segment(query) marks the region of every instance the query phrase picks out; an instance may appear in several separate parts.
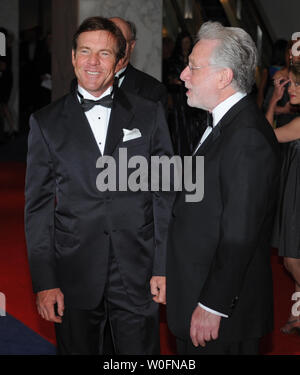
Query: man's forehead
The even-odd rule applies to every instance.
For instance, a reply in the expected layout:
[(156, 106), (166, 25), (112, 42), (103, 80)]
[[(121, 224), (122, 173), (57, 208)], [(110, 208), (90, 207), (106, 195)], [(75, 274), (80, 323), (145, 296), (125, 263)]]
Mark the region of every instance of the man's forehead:
[(219, 44), (219, 40), (202, 39), (197, 42), (193, 48), (190, 58), (192, 60), (201, 60), (210, 58), (211, 55), (215, 47)]
[(112, 47), (114, 47), (116, 43), (115, 37), (109, 32), (105, 30), (98, 30), (94, 31), (86, 31), (81, 33), (78, 37), (78, 45), (82, 44), (91, 43), (89, 44), (97, 43), (101, 43), (102, 45), (106, 45)]

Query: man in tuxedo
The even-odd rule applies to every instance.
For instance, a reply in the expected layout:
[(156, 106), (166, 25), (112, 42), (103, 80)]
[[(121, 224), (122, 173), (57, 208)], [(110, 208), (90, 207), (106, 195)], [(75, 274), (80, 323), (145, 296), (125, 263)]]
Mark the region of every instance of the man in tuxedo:
[(155, 78), (137, 69), (130, 64), (130, 59), (136, 44), (136, 28), (133, 22), (125, 20), (119, 17), (113, 17), (109, 19), (114, 22), (121, 31), (126, 41), (126, 49), (125, 56), (118, 64), (117, 76), (120, 77), (119, 84), (123, 90), (136, 94), (156, 102), (160, 101), (167, 112), (167, 91), (165, 86)]
[(173, 210), (169, 233), (167, 263), (167, 313), (169, 327), (177, 338), (177, 345), (179, 354), (258, 354), (259, 338), (272, 330), (273, 320), (272, 281), (270, 258), (270, 241), (278, 181), (279, 154), (277, 142), (273, 131), (249, 94), (254, 83), (254, 75), (257, 62), (257, 50), (251, 38), (243, 29), (224, 27), (215, 21), (203, 24), (198, 34), (198, 39), (189, 58), (189, 64), (180, 75), (187, 88), (187, 101), (190, 106), (204, 109), (212, 113), (212, 124), (208, 126), (194, 152), (194, 157), (204, 156), (204, 197), (201, 202), (191, 203), (185, 202), (185, 192), (178, 193)]
[(112, 156), (116, 163), (116, 175), (119, 175), (119, 162), (127, 162), (119, 159), (119, 148), (127, 149), (128, 158), (139, 155), (149, 160), (152, 155), (172, 155), (172, 147), (162, 105), (123, 91), (113, 86), (118, 61), (125, 55), (126, 43), (120, 30), (109, 19), (94, 17), (85, 20), (79, 27), (73, 38), (72, 61), (78, 84), (74, 91), (31, 116), (27, 163), (25, 219), (27, 245), (34, 290), (37, 294), (37, 308), (42, 318), (55, 323), (59, 354), (103, 354), (103, 330), (107, 319), (112, 328), (115, 354), (159, 354), (159, 303), (165, 303), (165, 260), (167, 229), (173, 196), (169, 193), (144, 191), (103, 191), (99, 185), (99, 176), (104, 170), (97, 162), (101, 156)]

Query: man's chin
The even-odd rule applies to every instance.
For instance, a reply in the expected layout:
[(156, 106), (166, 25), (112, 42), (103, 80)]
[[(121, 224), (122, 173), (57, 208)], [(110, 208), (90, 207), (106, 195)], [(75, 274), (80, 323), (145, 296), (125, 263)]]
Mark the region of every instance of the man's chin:
[(99, 84), (95, 85), (91, 84), (84, 84), (86, 85), (81, 85), (84, 89), (92, 95), (96, 97), (98, 97), (102, 95), (108, 88), (108, 87), (112, 86), (112, 84), (108, 85)]
[(187, 102), (188, 106), (193, 107), (194, 107), (192, 100), (191, 101), (190, 97), (187, 97)]
[(188, 106), (196, 108), (202, 108), (200, 107), (199, 107), (198, 103), (194, 101), (189, 97), (188, 96), (187, 101)]
[(201, 109), (207, 111), (209, 110), (203, 105), (200, 104), (202, 103), (198, 103), (190, 99), (192, 98), (188, 97), (187, 100), (187, 105), (191, 107)]

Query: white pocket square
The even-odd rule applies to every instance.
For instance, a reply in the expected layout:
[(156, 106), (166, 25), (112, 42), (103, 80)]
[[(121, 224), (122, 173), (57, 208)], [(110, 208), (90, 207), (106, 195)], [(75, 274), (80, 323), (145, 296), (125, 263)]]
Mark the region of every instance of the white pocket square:
[(123, 127), (123, 142), (124, 142), (138, 138), (140, 138), (142, 136), (140, 130), (136, 128), (132, 129), (133, 130), (125, 129)]

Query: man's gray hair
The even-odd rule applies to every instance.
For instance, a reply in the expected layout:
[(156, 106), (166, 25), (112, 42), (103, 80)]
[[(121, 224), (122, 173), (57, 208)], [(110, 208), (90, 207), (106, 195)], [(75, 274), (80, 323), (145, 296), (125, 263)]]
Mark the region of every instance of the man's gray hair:
[(233, 27), (225, 27), (218, 22), (212, 22), (210, 21), (203, 24), (200, 29), (197, 36), (197, 41), (202, 39), (207, 40), (218, 40), (221, 42), (215, 47), (210, 60), (210, 64), (231, 69), (233, 73), (233, 78), (232, 85), (235, 89), (244, 93), (248, 93), (252, 90), (255, 79), (255, 72), (258, 60), (257, 53), (257, 49), (254, 42), (248, 33), (243, 30), (244, 29)]

